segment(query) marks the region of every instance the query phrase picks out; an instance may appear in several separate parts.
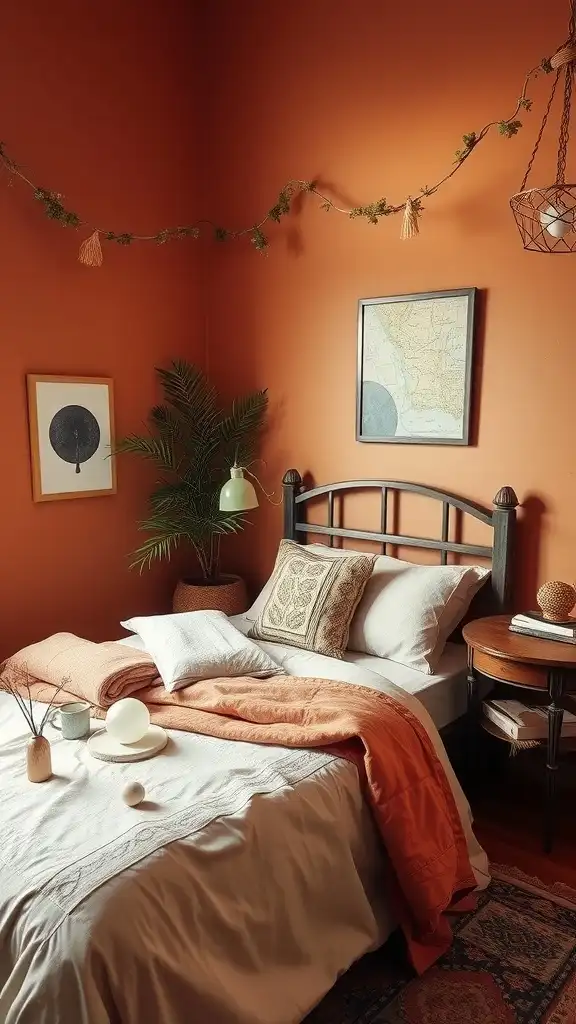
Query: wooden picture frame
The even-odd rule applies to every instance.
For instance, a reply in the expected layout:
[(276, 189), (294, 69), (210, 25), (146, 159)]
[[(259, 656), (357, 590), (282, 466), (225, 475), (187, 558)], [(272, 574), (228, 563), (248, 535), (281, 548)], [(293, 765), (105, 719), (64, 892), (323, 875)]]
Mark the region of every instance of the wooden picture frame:
[(469, 445), (476, 287), (443, 291), (427, 292), (359, 300), (356, 423), (356, 440), (361, 442), (460, 445)]
[(28, 374), (26, 378), (27, 384), (33, 500), (39, 502), (116, 494), (116, 472), (115, 457), (111, 454), (114, 440), (114, 417), (113, 382), (111, 378), (56, 375)]

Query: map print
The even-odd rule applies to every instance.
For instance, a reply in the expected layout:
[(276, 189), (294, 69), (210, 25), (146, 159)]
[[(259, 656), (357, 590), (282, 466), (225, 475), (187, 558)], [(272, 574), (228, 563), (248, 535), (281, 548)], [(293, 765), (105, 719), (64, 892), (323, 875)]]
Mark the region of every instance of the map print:
[(463, 438), (465, 426), (467, 335), (470, 295), (464, 294), (403, 301), (369, 303), (364, 306), (362, 368), (361, 436), (367, 438), (410, 438), (458, 440)]

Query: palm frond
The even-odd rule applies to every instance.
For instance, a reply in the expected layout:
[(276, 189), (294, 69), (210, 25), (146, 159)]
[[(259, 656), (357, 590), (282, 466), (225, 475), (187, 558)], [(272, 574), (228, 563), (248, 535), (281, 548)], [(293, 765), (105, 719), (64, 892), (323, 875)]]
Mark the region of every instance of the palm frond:
[(241, 513), (221, 513), (219, 519), (213, 520), (214, 526), (214, 532), (222, 535), (235, 533), (240, 531), (246, 523), (246, 517)]
[(173, 410), (168, 405), (160, 404), (153, 407), (150, 412), (149, 417), (150, 426), (152, 430), (156, 430), (168, 440), (174, 440), (180, 442), (185, 441), (185, 435), (183, 427), (182, 418)]
[(156, 462), (164, 471), (171, 471), (175, 469), (174, 451), (172, 446), (163, 437), (143, 436), (132, 434), (119, 441), (115, 448), (115, 454), (124, 453), (137, 454), (144, 458)]
[(133, 554), (130, 564), (130, 569), (139, 569), (141, 574), (145, 568), (151, 568), (152, 564), (156, 561), (164, 560), (169, 561), (172, 554), (178, 546), (181, 539), (179, 535), (172, 534), (168, 535), (159, 535), (149, 537)]
[(203, 430), (205, 426), (217, 420), (218, 414), (216, 390), (212, 387), (203, 371), (183, 360), (174, 360), (170, 369), (157, 368), (157, 372), (167, 400), (189, 421), (195, 423), (198, 430)]
[(187, 370), (194, 370), (183, 363), (175, 363), (176, 371), (158, 371), (164, 383), (165, 396), (170, 405), (157, 405), (151, 411), (149, 420), (152, 427), (175, 448), (175, 465), (180, 473), (190, 480), (204, 477), (211, 461), (218, 450), (219, 440), (217, 427), (220, 414), (217, 408), (215, 393), (208, 385), (205, 377), (198, 370), (193, 380)]
[(139, 530), (147, 532), (173, 536), (185, 537), (194, 543), (204, 543), (213, 533), (222, 534), (237, 532), (242, 523), (242, 516), (238, 513), (203, 514), (199, 511), (189, 508), (173, 510), (173, 515), (168, 511), (159, 511), (142, 520), (138, 525)]
[(217, 497), (212, 489), (204, 490), (182, 481), (175, 484), (165, 484), (157, 488), (152, 494), (149, 502), (152, 515), (167, 515), (173, 520), (181, 520), (189, 515), (201, 519), (213, 519), (215, 514), (219, 512)]
[(229, 458), (233, 461), (238, 451), (238, 462), (244, 465), (253, 458), (258, 440), (258, 436), (264, 424), (268, 405), (267, 390), (259, 390), (234, 401), (228, 414), (220, 421), (219, 430), (222, 444)]
[(178, 481), (173, 483), (169, 482), (165, 482), (157, 487), (151, 494), (149, 500), (150, 509), (154, 512), (170, 511), (171, 510), (175, 511), (186, 508), (193, 499), (195, 489), (185, 481)]

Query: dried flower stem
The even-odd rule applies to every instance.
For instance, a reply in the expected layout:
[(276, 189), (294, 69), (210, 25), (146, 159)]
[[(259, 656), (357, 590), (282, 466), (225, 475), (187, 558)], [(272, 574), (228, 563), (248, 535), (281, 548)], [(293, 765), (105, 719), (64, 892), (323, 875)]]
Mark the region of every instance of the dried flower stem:
[[(8, 693), (14, 698), (33, 736), (41, 737), (49, 714), (59, 693), (70, 683), (69, 677), (65, 677), (55, 691), (38, 726), (34, 719), (34, 712), (30, 686), (31, 678), (27, 670), (15, 670), (9, 660), (0, 665), (0, 690)], [(27, 699), (21, 693), (22, 686), (26, 688)]]
[(57, 688), (50, 701), (44, 715), (41, 720), (39, 728), (39, 735), (42, 735), (45, 724), (56, 699), (62, 689), (70, 683), (70, 677), (65, 677)]

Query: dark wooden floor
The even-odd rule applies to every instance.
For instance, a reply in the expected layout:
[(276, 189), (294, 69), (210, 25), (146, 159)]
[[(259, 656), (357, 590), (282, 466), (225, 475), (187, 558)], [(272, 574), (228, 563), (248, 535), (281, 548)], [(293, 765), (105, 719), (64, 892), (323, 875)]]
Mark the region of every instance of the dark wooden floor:
[(544, 750), (526, 752), (513, 759), (502, 759), (498, 750), (487, 751), (496, 762), (492, 776), (487, 778), (477, 791), (472, 791), (469, 796), (475, 820), (475, 833), (493, 862), (514, 866), (546, 882), (561, 881), (576, 888), (576, 756), (571, 754), (563, 758), (558, 778), (558, 797), (556, 809), (557, 833), (551, 855), (546, 855), (542, 848), (542, 811), (544, 796)]

